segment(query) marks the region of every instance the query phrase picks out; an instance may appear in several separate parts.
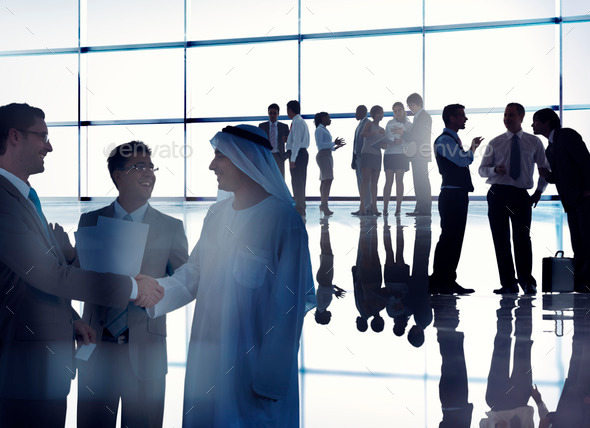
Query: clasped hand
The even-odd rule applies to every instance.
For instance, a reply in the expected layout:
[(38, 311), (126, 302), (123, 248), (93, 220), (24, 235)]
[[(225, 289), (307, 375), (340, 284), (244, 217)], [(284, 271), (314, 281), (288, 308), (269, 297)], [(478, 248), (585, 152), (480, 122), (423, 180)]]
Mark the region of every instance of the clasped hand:
[(135, 277), (138, 288), (138, 293), (134, 303), (138, 306), (146, 308), (150, 308), (156, 305), (164, 296), (164, 288), (158, 284), (156, 280), (149, 276), (140, 274)]

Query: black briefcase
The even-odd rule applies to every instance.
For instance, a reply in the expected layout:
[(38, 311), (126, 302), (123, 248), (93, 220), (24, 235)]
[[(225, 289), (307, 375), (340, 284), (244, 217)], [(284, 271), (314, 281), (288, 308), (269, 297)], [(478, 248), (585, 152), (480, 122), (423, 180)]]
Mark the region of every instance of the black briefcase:
[(566, 258), (563, 251), (557, 251), (554, 257), (543, 258), (542, 263), (542, 292), (574, 292), (574, 269), (573, 258)]

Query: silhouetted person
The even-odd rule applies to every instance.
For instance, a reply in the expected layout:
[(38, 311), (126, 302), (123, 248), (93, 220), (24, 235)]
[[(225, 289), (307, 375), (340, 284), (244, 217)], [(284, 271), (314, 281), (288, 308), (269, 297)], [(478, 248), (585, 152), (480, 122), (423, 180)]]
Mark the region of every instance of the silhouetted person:
[(383, 162), (385, 174), (385, 183), (383, 191), (383, 211), (386, 216), (389, 212), (389, 204), (394, 178), (396, 183), (396, 203), (395, 216), (400, 215), (404, 192), (403, 178), (405, 173), (409, 170), (409, 159), (406, 154), (407, 150), (407, 143), (400, 134), (394, 132), (395, 129), (403, 128), (405, 132), (411, 130), (413, 124), (407, 118), (403, 103), (397, 101), (393, 105), (394, 118), (387, 123), (386, 128), (386, 136), (391, 141), (385, 149), (384, 153)]
[(327, 128), (331, 123), (330, 115), (326, 112), (318, 112), (314, 118), (314, 123), (316, 128), (315, 133), (315, 138), (318, 151), (316, 158), (317, 163), (320, 170), (320, 182), (321, 180), (320, 191), (321, 199), (320, 210), (324, 215), (328, 216), (334, 213), (329, 209), (328, 204), (331, 186), (334, 178), (333, 167), (333, 161), (332, 152), (345, 145), (344, 139), (340, 138), (333, 140), (331, 135)]
[[(366, 124), (370, 120), (367, 116), (368, 108), (363, 105), (359, 105), (356, 109), (355, 117), (359, 122), (355, 130), (353, 146), (353, 153), (351, 167), (355, 170), (359, 195), (361, 195), (362, 173), (362, 169), (360, 161), (362, 156), (363, 138), (361, 134)], [(365, 197), (365, 206), (371, 206), (370, 192)], [(360, 215), (358, 210), (352, 213), (354, 215)]]
[[(528, 298), (519, 298), (515, 296), (503, 296), (500, 302), (500, 307), (497, 311), (497, 329), (486, 391), (486, 401), (490, 409), (480, 423), (480, 428), (511, 427), (533, 427), (534, 408), (527, 404), (533, 393), (531, 358), (531, 350), (533, 342), (531, 338), (532, 328), (532, 300)], [(512, 312), (518, 299), (518, 307), (515, 311), (515, 326), (514, 333), (515, 339), (512, 370), (510, 374), (512, 338)], [(547, 412), (546, 406), (537, 404), (540, 417), (546, 416)]]
[(574, 290), (580, 292), (590, 292), (590, 237), (590, 154), (581, 136), (575, 130), (568, 128), (561, 128), (560, 119), (552, 109), (541, 109), (534, 114), (532, 127), (535, 134), (540, 134), (548, 138), (549, 144), (545, 152), (551, 170), (540, 168), (538, 173), (549, 182), (555, 184), (568, 219), (571, 241), (574, 254)]
[(403, 227), (398, 216), (396, 219), (396, 250), (394, 254), (392, 243), (391, 234), (391, 226), (388, 224), (387, 217), (384, 217), (383, 237), (386, 259), (383, 269), (384, 281), (388, 293), (387, 314), (394, 320), (394, 326), (393, 330), (395, 335), (402, 336), (405, 332), (408, 320), (411, 315), (406, 313), (406, 308), (403, 301), (408, 292), (409, 277), (410, 266), (404, 262), (404, 242)]
[[(491, 140), (479, 168), (479, 174), (483, 177), (487, 177), (486, 183), (492, 185), (487, 195), (488, 207), (488, 216), (494, 244), (500, 279), (501, 288), (493, 291), (498, 294), (518, 293), (518, 283), (526, 294), (536, 294), (536, 281), (532, 274), (532, 249), (530, 235), (532, 207), (536, 205), (547, 184), (546, 180), (540, 177), (535, 191), (531, 197), (526, 190), (534, 186), (533, 178), (534, 166), (549, 168), (540, 139), (521, 130), (525, 112), (524, 107), (517, 103), (508, 103), (504, 113), (504, 121), (507, 131)], [(512, 254), (510, 236), (510, 224), (514, 243), (514, 264)], [(514, 265), (516, 263), (516, 278)]]
[(300, 115), (301, 108), (299, 101), (294, 100), (287, 102), (287, 112), (288, 116), (292, 121), (290, 131), (286, 143), (287, 154), (290, 160), (290, 166), (293, 195), (295, 202), (295, 208), (301, 216), (305, 216), (306, 204), (305, 200), (308, 157), (308, 149), (310, 142), (310, 138), (308, 126)]
[(344, 297), (346, 292), (341, 288), (333, 284), (334, 270), (334, 257), (331, 246), (328, 219), (326, 218), (321, 220), (320, 250), (321, 250), (320, 259), (320, 264), (316, 276), (318, 286), (316, 294), (317, 300), (317, 307), (314, 316), (317, 323), (325, 325), (329, 323), (331, 319), (331, 313), (328, 309), (332, 301), (334, 295), (338, 298)]
[(481, 137), (474, 138), (469, 149), (465, 151), (457, 132), (465, 127), (467, 119), (463, 105), (459, 104), (446, 105), (443, 111), (443, 119), (445, 126), (443, 132), (434, 143), (435, 155), (439, 170), (442, 176), (442, 182), (438, 205), (441, 222), (441, 234), (434, 255), (433, 273), (430, 279), (430, 293), (435, 294), (462, 294), (471, 293), (475, 290), (461, 287), (456, 281), (456, 272), (460, 257), (467, 219), (469, 198), (468, 194), (474, 190), (470, 175), (469, 166), (473, 161), (475, 151), (482, 141)]
[(468, 402), (468, 381), (464, 349), (464, 333), (456, 331), (459, 325), (459, 311), (457, 307), (457, 296), (432, 296), (432, 306), (434, 313), (434, 326), (437, 330), (437, 338), (442, 359), (441, 374), (439, 385), (439, 395), (441, 402), (443, 418), (438, 427), (442, 428), (467, 428), (471, 426), (473, 404)]
[(431, 152), (432, 118), (428, 112), (424, 110), (424, 105), (422, 97), (418, 93), (413, 93), (407, 97), (407, 104), (414, 116), (413, 121), (413, 125), (410, 132), (402, 132), (403, 138), (411, 144), (407, 151), (408, 156), (412, 165), (412, 171), (416, 204), (413, 212), (406, 213), (407, 216), (431, 215), (432, 199), (431, 188), (428, 173), (428, 163), (432, 161)]
[(286, 159), (285, 148), (285, 143), (289, 133), (289, 127), (284, 123), (278, 121), (280, 107), (275, 103), (268, 106), (268, 114), (269, 120), (258, 125), (267, 135), (272, 147), (272, 153), (283, 178), (285, 177), (285, 172), (284, 163)]

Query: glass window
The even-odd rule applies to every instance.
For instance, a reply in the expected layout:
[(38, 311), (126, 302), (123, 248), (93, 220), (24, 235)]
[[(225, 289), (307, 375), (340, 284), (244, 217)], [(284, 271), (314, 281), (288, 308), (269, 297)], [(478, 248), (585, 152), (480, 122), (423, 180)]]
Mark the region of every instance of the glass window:
[(542, 26), (426, 34), (426, 94), (425, 101), (427, 108), (440, 109), (452, 102), (459, 102), (469, 108), (503, 106), (509, 102), (516, 101), (524, 105), (551, 105), (558, 104), (559, 83), (555, 52), (558, 47), (555, 43), (556, 25)]
[(372, 105), (381, 105), (388, 111), (396, 100), (404, 101), (411, 92), (422, 91), (422, 40), (420, 35), (404, 35), (397, 36), (327, 40), (309, 40), (302, 43), (301, 77), (302, 87), (301, 103), (306, 113), (325, 111), (332, 113), (354, 111), (357, 105), (364, 104), (370, 109)]
[(562, 124), (564, 128), (565, 127), (571, 128), (577, 131), (581, 135), (590, 151), (590, 110), (566, 110), (563, 114)]
[(49, 136), (53, 151), (45, 156), (45, 171), (40, 174), (35, 174), (30, 177), (30, 183), (36, 190), (40, 197), (78, 197), (78, 127), (49, 127)]
[(157, 180), (152, 196), (157, 197), (184, 197), (184, 153), (183, 124), (160, 124), (158, 125), (99, 126), (93, 126), (86, 129), (87, 138), (83, 141), (82, 174), (87, 182), (82, 191), (84, 195), (95, 197), (117, 197), (117, 191), (110, 177), (107, 167), (107, 159), (112, 149), (121, 144), (134, 140), (144, 141), (152, 150), (152, 162), (160, 169), (156, 173)]
[(88, 53), (82, 57), (83, 75), (87, 78), (82, 80), (82, 117), (86, 120), (112, 120), (166, 118), (183, 118), (184, 68), (184, 58), (183, 49), (164, 49), (121, 52)]
[(86, 2), (86, 25), (82, 25), (82, 45), (94, 46), (99, 45), (111, 45), (141, 43), (168, 42), (184, 42), (184, 0), (179, 0), (123, 1), (111, 0), (91, 1)]
[(2, 3), (2, 7), (0, 11), (0, 51), (25, 50), (31, 49), (74, 48), (78, 47), (78, 0), (56, 0), (49, 2), (35, 2), (15, 0), (10, 0)]
[(416, 1), (411, 2), (400, 0), (378, 0), (367, 3), (351, 0), (328, 0), (322, 1), (302, 0), (301, 5), (301, 21), (302, 33), (324, 33), (346, 31), (382, 29), (418, 26), (422, 26), (422, 2)]
[(562, 15), (567, 16), (590, 15), (590, 7), (587, 0), (567, 0), (561, 2), (562, 6)]
[(0, 57), (0, 79), (3, 83), (0, 93), (0, 106), (13, 102), (25, 102), (44, 110), (47, 122), (77, 121), (78, 68), (76, 55), (40, 55), (36, 56)]
[(563, 43), (563, 104), (590, 104), (590, 83), (587, 75), (588, 65), (590, 62), (590, 52), (588, 48), (588, 40), (590, 40), (590, 23), (577, 23), (573, 24), (564, 24), (562, 37)]
[(187, 13), (188, 21), (187, 40), (202, 40), (236, 38), (263, 36), (273, 36), (297, 33), (298, 13), (296, 0), (259, 0), (255, 2), (190, 0), (186, 2), (189, 9)]
[(492, 2), (481, 0), (452, 0), (443, 2), (435, 0), (425, 0), (425, 15), (426, 25), (442, 25), (462, 23), (471, 23), (508, 20), (529, 19), (551, 17), (556, 16), (555, 4), (555, 0), (530, 0), (514, 2), (509, 0), (499, 0)]
[(277, 103), (281, 108), (281, 114), (286, 114), (286, 103), (292, 99), (297, 99), (297, 42), (277, 42), (276, 43), (244, 44), (229, 46), (219, 46), (192, 48), (187, 51), (187, 117), (214, 117), (266, 115), (268, 104)]

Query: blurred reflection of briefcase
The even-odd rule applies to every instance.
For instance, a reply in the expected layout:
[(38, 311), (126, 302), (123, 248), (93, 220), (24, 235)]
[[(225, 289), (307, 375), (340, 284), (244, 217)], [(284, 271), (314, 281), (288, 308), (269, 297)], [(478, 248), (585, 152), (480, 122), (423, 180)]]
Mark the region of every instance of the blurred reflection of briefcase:
[(573, 258), (566, 258), (563, 251), (557, 251), (554, 257), (543, 258), (542, 263), (542, 292), (574, 292), (574, 267)]

